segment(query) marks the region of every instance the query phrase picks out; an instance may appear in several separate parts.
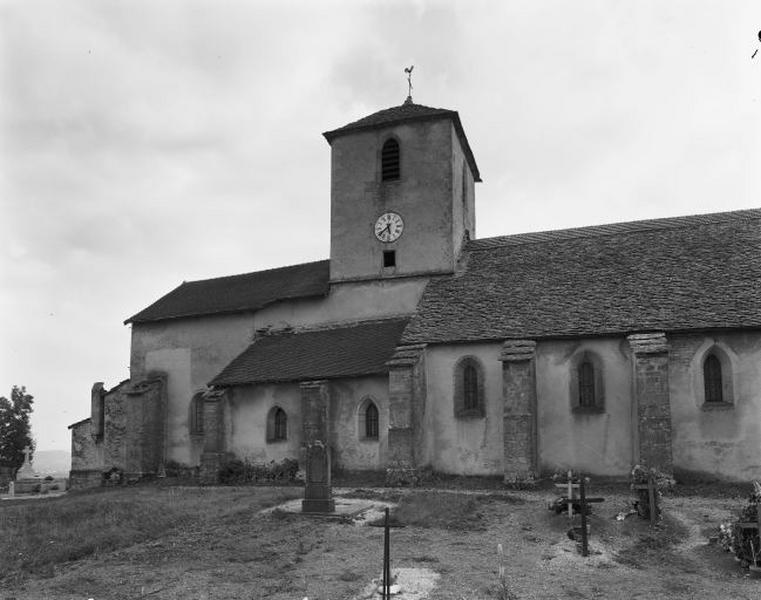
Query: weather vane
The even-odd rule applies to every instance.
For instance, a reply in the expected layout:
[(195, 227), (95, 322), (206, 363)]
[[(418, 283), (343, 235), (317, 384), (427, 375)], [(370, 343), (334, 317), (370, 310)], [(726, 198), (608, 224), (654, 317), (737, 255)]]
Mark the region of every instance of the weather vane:
[(408, 85), (408, 96), (405, 103), (413, 104), (411, 93), (412, 93), (413, 86), (411, 81), (412, 73), (414, 66), (413, 64), (409, 67), (404, 69), (404, 72), (407, 73)]
[[(758, 47), (754, 52), (752, 56), (751, 55), (752, 60), (756, 56), (758, 52)], [(758, 36), (759, 41), (761, 41), (761, 31), (759, 31)]]

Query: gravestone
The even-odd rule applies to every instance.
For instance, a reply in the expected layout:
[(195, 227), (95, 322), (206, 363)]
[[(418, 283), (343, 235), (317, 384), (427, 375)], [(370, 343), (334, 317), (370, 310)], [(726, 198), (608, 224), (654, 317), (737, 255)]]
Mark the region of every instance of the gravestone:
[(305, 472), (305, 495), (302, 504), (302, 513), (334, 513), (335, 503), (332, 497), (330, 453), (329, 441), (330, 437), (329, 424), (329, 390), (327, 381), (317, 381), (305, 382), (300, 385), (302, 400), (302, 408)]
[(332, 496), (330, 458), (329, 448), (319, 440), (306, 447), (306, 472), (305, 495), (302, 505), (302, 512), (308, 512), (331, 513), (335, 511), (335, 502)]

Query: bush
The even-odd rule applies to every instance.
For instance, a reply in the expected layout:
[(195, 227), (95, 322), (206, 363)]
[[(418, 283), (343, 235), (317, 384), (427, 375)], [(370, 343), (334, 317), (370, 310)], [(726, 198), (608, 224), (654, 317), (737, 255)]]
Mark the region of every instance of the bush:
[(223, 464), (219, 471), (219, 479), (222, 484), (270, 483), (292, 483), (296, 481), (299, 468), (298, 460), (287, 458), (279, 462), (259, 463), (234, 458)]
[(172, 477), (186, 479), (198, 479), (199, 467), (193, 467), (170, 459), (165, 466), (165, 472), (167, 477)]
[(220, 483), (227, 484), (243, 483), (245, 481), (246, 465), (239, 459), (231, 459), (222, 465), (219, 471), (219, 479)]

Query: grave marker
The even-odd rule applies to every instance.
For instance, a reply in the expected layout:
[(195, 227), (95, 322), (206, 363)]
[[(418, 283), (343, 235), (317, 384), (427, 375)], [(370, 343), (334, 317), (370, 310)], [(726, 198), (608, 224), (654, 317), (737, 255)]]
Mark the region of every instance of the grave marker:
[(570, 497), (565, 499), (571, 509), (574, 503), (579, 505), (581, 520), (581, 553), (584, 557), (588, 556), (588, 542), (587, 519), (587, 513), (590, 508), (588, 504), (604, 502), (604, 498), (598, 497), (586, 498), (585, 481), (583, 474), (579, 474), (579, 483), (573, 485), (578, 485), (579, 495), (578, 499)]

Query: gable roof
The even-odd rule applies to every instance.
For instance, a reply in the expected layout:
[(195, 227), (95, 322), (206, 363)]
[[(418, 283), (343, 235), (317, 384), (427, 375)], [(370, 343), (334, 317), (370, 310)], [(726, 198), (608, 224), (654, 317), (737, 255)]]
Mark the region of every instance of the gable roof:
[(377, 129), (406, 122), (432, 120), (447, 118), (451, 120), (454, 126), (465, 155), (476, 182), (482, 181), (473, 153), (470, 147), (457, 111), (446, 109), (430, 107), (409, 102), (401, 105), (381, 110), (344, 126), (322, 133), (328, 142), (332, 144), (333, 140), (343, 135), (359, 131)]
[(464, 271), (428, 282), (417, 312), (403, 335), (403, 343), (437, 343), (465, 341), (604, 335), (656, 330), (667, 331), (761, 327), (761, 209), (616, 224), (498, 237), (468, 242), (464, 255)]
[(143, 310), (126, 320), (124, 324), (150, 322), (177, 318), (257, 310), (280, 300), (325, 296), (329, 290), (329, 260), (324, 260), (244, 274), (190, 282), (185, 282)]
[(362, 376), (388, 372), (386, 363), (391, 357), (407, 323), (407, 319), (390, 319), (327, 329), (276, 333), (257, 338), (249, 347), (222, 370), (208, 385), (226, 386), (274, 382), (299, 381)]

